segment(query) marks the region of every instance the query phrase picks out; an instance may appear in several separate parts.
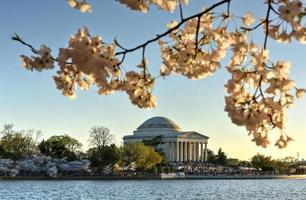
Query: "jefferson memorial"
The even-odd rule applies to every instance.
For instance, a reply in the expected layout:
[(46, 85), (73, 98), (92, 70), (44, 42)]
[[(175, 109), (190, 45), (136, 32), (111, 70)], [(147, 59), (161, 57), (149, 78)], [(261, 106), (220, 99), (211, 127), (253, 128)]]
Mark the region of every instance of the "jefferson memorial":
[(127, 135), (123, 137), (124, 144), (132, 142), (142, 142), (145, 140), (150, 140), (157, 137), (162, 137), (162, 142), (158, 147), (162, 149), (165, 154), (166, 162), (200, 162), (207, 161), (207, 145), (209, 137), (194, 131), (184, 131), (173, 121), (167, 118), (163, 117), (154, 117), (149, 119), (144, 122), (134, 131), (133, 130), (133, 135)]

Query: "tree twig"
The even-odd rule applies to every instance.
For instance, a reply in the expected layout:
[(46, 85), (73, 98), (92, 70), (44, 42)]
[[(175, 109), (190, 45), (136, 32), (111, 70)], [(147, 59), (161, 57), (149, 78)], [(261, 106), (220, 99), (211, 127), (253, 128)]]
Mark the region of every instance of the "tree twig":
[(183, 21), (184, 20), (183, 13), (182, 5), (181, 0), (179, 1), (179, 5), (180, 17), (181, 21)]
[(263, 46), (265, 50), (267, 48), (267, 44), (269, 32), (269, 23), (270, 23), (269, 19), (270, 15), (270, 11), (272, 10), (272, 3), (271, 5), (272, 0), (268, 0), (268, 5), (267, 12), (265, 20), (265, 26), (266, 30), (265, 35), (264, 44)]
[(31, 45), (22, 40), (22, 39), (16, 32), (11, 38), (11, 39), (20, 43), (30, 48), (31, 50), (34, 54), (38, 54), (39, 53), (38, 50)]

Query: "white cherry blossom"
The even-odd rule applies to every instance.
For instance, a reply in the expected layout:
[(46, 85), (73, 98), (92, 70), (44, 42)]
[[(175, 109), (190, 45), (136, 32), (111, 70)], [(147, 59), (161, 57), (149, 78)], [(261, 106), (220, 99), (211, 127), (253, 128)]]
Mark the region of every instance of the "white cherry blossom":
[[(242, 16), (233, 14), (229, 4), (235, 1), (225, 0), (220, 0), (210, 7), (206, 7), (197, 13), (188, 17), (183, 15), (182, 6), (178, 11), (180, 15), (180, 20), (171, 20), (163, 32), (131, 49), (121, 46), (116, 39), (109, 44), (99, 36), (92, 36), (86, 27), (79, 29), (77, 33), (71, 36), (66, 47), (60, 48), (57, 56), (52, 56), (50, 48), (44, 45), (37, 49), (25, 42), (16, 34), (13, 39), (29, 47), (35, 55), (31, 56), (21, 56), (23, 66), (29, 71), (41, 71), (54, 68), (56, 63), (58, 65), (57, 74), (53, 77), (57, 88), (66, 96), (72, 99), (76, 98), (78, 89), (87, 90), (93, 85), (97, 88), (97, 94), (106, 95), (116, 92), (125, 92), (132, 103), (140, 108), (152, 108), (156, 106), (156, 99), (152, 94), (154, 85), (159, 77), (166, 78), (172, 74), (181, 75), (193, 80), (201, 79), (214, 74), (222, 65), (222, 61), (228, 54), (230, 59), (226, 68), (231, 77), (225, 84), (226, 95), (225, 100), (225, 110), (233, 123), (239, 126), (243, 126), (256, 144), (265, 148), (271, 143), (270, 134), (273, 129), (279, 129), (280, 137), (274, 144), (279, 148), (285, 148), (292, 139), (285, 132), (286, 110), (294, 104), (295, 98), (302, 98), (306, 90), (301, 88), (296, 88), (295, 81), (289, 78), (291, 66), (290, 62), (281, 60), (275, 61), (270, 60), (269, 54), (275, 54), (269, 50), (269, 41), (273, 40), (280, 43), (289, 43), (295, 40), (302, 44), (306, 44), (306, 29), (305, 24), (306, 8), (302, 0), (266, 0), (266, 15), (262, 18), (255, 18), (253, 13), (247, 12)], [(120, 3), (135, 11), (148, 12), (151, 6), (156, 6), (163, 11), (174, 12), (180, 3), (187, 5), (189, 0), (116, 0)], [(159, 44), (162, 61), (157, 75), (152, 75), (146, 53), (147, 47), (155, 42)], [(125, 69), (125, 57), (142, 49), (142, 57), (139, 65), (135, 64), (135, 69)], [(91, 12), (92, 8), (88, 0), (66, 0), (70, 6), (83, 12)], [(252, 41), (250, 32), (263, 28), (263, 43)], [(56, 174), (57, 168), (50, 168), (50, 174)], [(220, 5), (228, 8), (223, 12), (219, 12)]]

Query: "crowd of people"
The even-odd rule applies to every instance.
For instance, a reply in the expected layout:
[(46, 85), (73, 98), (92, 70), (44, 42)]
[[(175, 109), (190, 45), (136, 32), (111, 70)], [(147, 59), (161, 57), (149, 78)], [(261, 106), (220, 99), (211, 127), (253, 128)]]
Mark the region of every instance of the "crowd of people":
[[(108, 176), (127, 177), (152, 176), (150, 177), (158, 176), (162, 173), (167, 174), (172, 173), (188, 176), (224, 176), (259, 175), (277, 175), (280, 173), (276, 171), (265, 171), (259, 170), (253, 167), (241, 166), (231, 167), (201, 162), (187, 163), (172, 163), (169, 165), (163, 166), (159, 166), (147, 171), (137, 170), (136, 165), (121, 167), (118, 164), (105, 166), (104, 168), (98, 170), (91, 167), (91, 162), (88, 160), (83, 160), (69, 161), (65, 158), (60, 159), (52, 158), (49, 156), (41, 155), (32, 158), (16, 161), (9, 159), (0, 159), (0, 176), (45, 176), (49, 177), (68, 176)], [(300, 166), (295, 168), (295, 171), (290, 172), (293, 174), (295, 173), (300, 174), (306, 171), (306, 166)]]

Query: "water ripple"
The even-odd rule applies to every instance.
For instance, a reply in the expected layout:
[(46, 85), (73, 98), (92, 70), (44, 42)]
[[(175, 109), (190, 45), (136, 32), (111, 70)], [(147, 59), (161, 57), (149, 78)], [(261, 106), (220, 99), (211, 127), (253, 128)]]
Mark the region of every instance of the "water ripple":
[(43, 199), (58, 200), (74, 200), (78, 199), (83, 200), (123, 200), (127, 199), (152, 200), (174, 200), (178, 199), (187, 200), (214, 200), (212, 199), (225, 200), (231, 199), (238, 200), (247, 200), (251, 199), (270, 200), (306, 200), (306, 180), (149, 180), (144, 181), (0, 181), (0, 200), (39, 200)]

